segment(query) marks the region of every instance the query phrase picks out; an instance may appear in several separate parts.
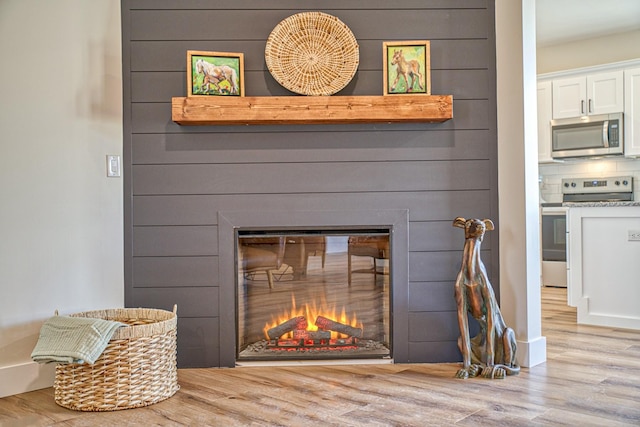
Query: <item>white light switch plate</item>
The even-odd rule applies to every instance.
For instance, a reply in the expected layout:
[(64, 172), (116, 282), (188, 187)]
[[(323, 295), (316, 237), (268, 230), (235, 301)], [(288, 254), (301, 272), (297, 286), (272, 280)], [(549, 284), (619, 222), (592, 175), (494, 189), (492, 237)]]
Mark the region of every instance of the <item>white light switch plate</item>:
[(121, 161), (119, 155), (107, 155), (107, 177), (121, 177)]

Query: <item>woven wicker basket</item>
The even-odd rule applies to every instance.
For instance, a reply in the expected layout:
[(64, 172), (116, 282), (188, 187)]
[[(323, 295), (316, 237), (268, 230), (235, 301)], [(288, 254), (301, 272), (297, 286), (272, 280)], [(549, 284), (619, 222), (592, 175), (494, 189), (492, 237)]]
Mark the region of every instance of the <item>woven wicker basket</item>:
[(332, 95), (345, 87), (354, 76), (359, 64), (359, 46), (351, 30), (336, 17), (320, 12), (306, 12), (293, 15), (280, 22), (269, 35), (265, 50), (266, 65), (276, 81), (292, 92), (305, 95)]
[(130, 325), (117, 330), (99, 359), (93, 364), (57, 364), (54, 385), (54, 396), (56, 404), (71, 409), (81, 411), (110, 411), (147, 406), (169, 398), (178, 391), (176, 354), (177, 320), (175, 305), (173, 312), (158, 309), (132, 308), (93, 311), (74, 314), (71, 316), (119, 321)]

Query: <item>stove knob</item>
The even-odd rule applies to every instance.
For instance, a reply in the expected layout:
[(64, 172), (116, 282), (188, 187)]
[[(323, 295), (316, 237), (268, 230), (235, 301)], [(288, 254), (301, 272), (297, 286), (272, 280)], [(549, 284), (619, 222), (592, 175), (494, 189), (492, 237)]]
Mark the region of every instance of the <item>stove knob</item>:
[(574, 182), (572, 182), (571, 185), (571, 187), (575, 188), (576, 187), (576, 183)]
[(564, 185), (565, 188), (568, 188), (569, 187), (569, 183), (565, 182)]
[(619, 186), (620, 185), (620, 181), (616, 180), (615, 183), (616, 186)]
[(624, 186), (627, 186), (628, 185), (628, 181), (627, 180), (623, 180), (623, 182), (622, 182)]

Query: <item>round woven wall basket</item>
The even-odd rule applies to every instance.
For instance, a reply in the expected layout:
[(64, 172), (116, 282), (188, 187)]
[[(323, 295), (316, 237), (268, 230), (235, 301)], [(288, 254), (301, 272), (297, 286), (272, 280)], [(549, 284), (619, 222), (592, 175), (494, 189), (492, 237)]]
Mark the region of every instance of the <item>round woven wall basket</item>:
[(115, 332), (104, 351), (94, 364), (84, 364), (73, 363), (57, 365), (54, 383), (54, 398), (57, 405), (79, 411), (110, 411), (148, 406), (173, 396), (180, 389), (177, 381), (176, 340), (177, 318), (175, 305), (173, 312), (163, 310), (142, 308), (129, 308), (91, 311), (70, 315), (77, 317), (95, 318), (122, 322), (128, 325), (120, 328)]
[(344, 23), (334, 16), (320, 12), (305, 12), (290, 16), (279, 23), (268, 37), (265, 50), (266, 65), (274, 79), (284, 87), (292, 92), (304, 95), (331, 95), (343, 89), (353, 79), (359, 63), (359, 46), (352, 32)]

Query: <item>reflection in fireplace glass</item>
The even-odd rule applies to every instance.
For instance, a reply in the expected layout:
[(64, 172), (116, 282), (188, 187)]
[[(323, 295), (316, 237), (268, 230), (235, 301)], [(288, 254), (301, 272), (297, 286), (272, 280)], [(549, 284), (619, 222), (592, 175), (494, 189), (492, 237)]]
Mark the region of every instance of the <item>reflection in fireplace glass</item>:
[(391, 359), (391, 342), (390, 299), (392, 283), (390, 279), (391, 253), (389, 229), (327, 230), (236, 230), (237, 247), (237, 361), (325, 360), (330, 359)]

